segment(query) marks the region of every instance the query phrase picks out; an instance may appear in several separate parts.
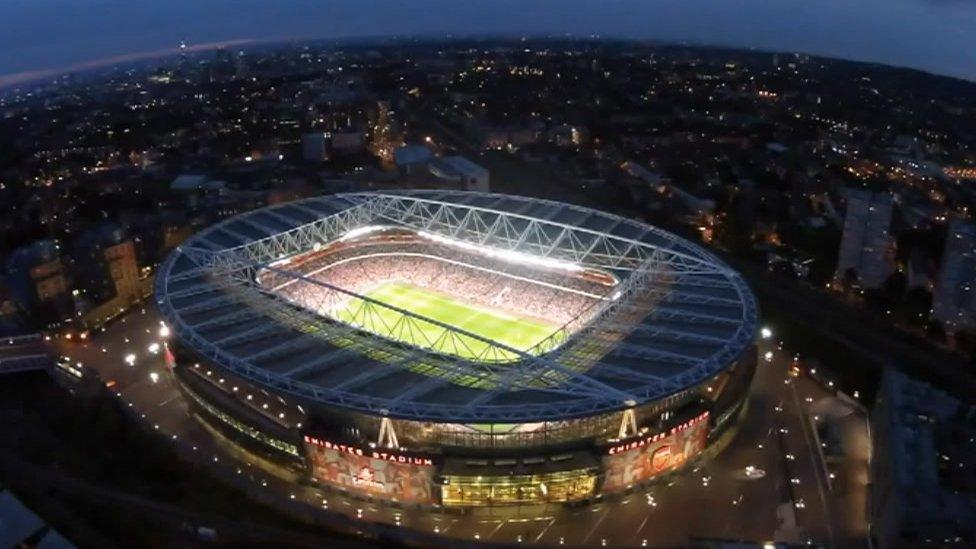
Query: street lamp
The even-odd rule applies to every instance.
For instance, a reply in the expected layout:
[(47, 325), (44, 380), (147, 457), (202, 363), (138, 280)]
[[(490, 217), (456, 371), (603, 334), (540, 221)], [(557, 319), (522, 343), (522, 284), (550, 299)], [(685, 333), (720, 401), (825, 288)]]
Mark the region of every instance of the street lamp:
[(767, 340), (771, 338), (773, 334), (772, 330), (768, 327), (762, 327), (760, 333), (762, 339), (767, 339)]
[(134, 366), (136, 359), (136, 355), (133, 353), (127, 353), (124, 358), (124, 362), (130, 366)]
[(163, 324), (162, 324), (158, 332), (160, 337), (165, 339), (169, 337), (171, 332), (167, 325)]

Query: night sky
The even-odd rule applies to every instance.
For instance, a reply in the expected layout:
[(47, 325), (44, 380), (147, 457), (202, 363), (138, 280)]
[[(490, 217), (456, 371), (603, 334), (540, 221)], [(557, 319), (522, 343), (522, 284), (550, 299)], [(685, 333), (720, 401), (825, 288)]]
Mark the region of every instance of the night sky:
[(398, 0), (0, 0), (0, 85), (67, 68), (81, 68), (87, 64), (172, 49), (183, 39), (190, 45), (287, 39), (400, 35), (487, 34), (510, 35), (536, 35), (556, 33), (592, 34), (792, 51), (900, 65), (976, 80), (976, 0)]

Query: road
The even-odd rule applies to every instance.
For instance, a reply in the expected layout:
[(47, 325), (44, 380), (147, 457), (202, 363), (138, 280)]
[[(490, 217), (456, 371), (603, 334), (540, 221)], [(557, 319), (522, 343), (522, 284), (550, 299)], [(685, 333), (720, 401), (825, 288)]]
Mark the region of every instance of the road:
[[(150, 352), (152, 343), (162, 343), (159, 318), (152, 308), (136, 309), (85, 341), (53, 341), (56, 351), (99, 371), (104, 381), (114, 381), (113, 390), (147, 427), (228, 474), (237, 475), (255, 496), (274, 495), (346, 521), (387, 524), (439, 536), (441, 540), (581, 546), (684, 546), (692, 537), (813, 542), (839, 546), (863, 547), (864, 521), (855, 512), (866, 488), (863, 465), (842, 460), (831, 465), (834, 486), (845, 485), (844, 493), (835, 493), (827, 484), (828, 474), (809, 421), (811, 413), (828, 402), (837, 407), (833, 393), (812, 377), (788, 375), (794, 358), (770, 341), (759, 341), (760, 357), (771, 351), (771, 362), (761, 358), (740, 432), (720, 454), (633, 493), (581, 507), (557, 505), (457, 511), (397, 508), (295, 483), (295, 474), (266, 466), (263, 461), (209, 432), (191, 416), (159, 352)], [(766, 474), (751, 480), (744, 472), (749, 465)], [(851, 436), (857, 436), (856, 420), (849, 412), (838, 416), (855, 423)]]
[(863, 379), (880, 377), (880, 366), (887, 364), (895, 364), (908, 374), (931, 383), (966, 400), (976, 393), (976, 379), (962, 356), (939, 346), (872, 314), (808, 284), (778, 276), (770, 276), (765, 267), (723, 254), (723, 258), (747, 279), (767, 314), (782, 317), (795, 325), (795, 330), (811, 341), (835, 346), (838, 351), (853, 354), (860, 368), (849, 371), (851, 390), (856, 389)]
[(51, 363), (51, 359), (48, 355), (48, 347), (40, 334), (32, 334), (25, 336), (14, 336), (0, 338), (0, 373), (11, 373), (21, 371), (26, 371), (48, 367)]

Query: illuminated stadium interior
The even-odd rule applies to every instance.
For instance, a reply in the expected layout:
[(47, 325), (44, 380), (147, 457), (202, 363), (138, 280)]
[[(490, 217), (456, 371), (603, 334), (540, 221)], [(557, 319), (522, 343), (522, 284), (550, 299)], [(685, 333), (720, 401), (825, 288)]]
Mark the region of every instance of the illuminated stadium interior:
[[(380, 226), (371, 226), (354, 230), (316, 250), (281, 260), (257, 277), (263, 286), (302, 307), (392, 340), (466, 359), (493, 362), (513, 362), (521, 357), (517, 351), (537, 356), (552, 350), (589, 321), (601, 300), (612, 300), (618, 280), (611, 274), (561, 261), (548, 260), (455, 241), (432, 234)], [(445, 324), (458, 330), (458, 337), (443, 337)], [(301, 278), (282, 273), (301, 273)]]

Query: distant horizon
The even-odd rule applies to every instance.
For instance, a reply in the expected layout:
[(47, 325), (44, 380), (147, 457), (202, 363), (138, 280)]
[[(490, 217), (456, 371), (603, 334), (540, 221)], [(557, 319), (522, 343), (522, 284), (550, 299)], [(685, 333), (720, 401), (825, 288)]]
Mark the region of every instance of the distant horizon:
[(355, 44), (391, 45), (413, 41), (417, 43), (460, 43), (466, 41), (496, 41), (501, 43), (525, 40), (536, 42), (574, 40), (593, 42), (616, 42), (671, 47), (734, 51), (773, 55), (802, 55), (838, 61), (880, 66), (898, 70), (912, 70), (938, 77), (949, 78), (976, 84), (976, 78), (964, 78), (947, 74), (942, 74), (914, 67), (838, 57), (799, 51), (772, 50), (753, 47), (744, 47), (688, 41), (665, 41), (648, 38), (585, 36), (581, 35), (534, 35), (524, 36), (502, 35), (446, 35), (386, 36), (311, 37), (288, 37), (257, 39), (243, 39), (191, 44), (177, 44), (172, 47), (132, 53), (101, 59), (90, 60), (67, 66), (9, 74), (0, 74), (0, 91), (41, 86), (47, 81), (69, 75), (103, 71), (156, 60), (163, 64), (183, 52), (204, 53), (227, 48), (239, 48), (243, 50), (268, 47), (334, 42), (336, 50)]
[(50, 78), (57, 78), (67, 74), (100, 70), (122, 65), (155, 59), (163, 60), (176, 55), (182, 51), (203, 52), (219, 49), (225, 47), (248, 46), (255, 45), (260, 42), (248, 40), (235, 40), (231, 41), (192, 45), (182, 48), (178, 45), (171, 48), (132, 53), (109, 58), (88, 61), (69, 66), (33, 71), (28, 71), (6, 75), (0, 75), (0, 89), (22, 85), (28, 85), (39, 84), (43, 80)]
[(69, 73), (175, 54), (181, 41), (198, 51), (228, 45), (366, 38), (476, 36), (505, 38), (575, 36), (640, 41), (769, 52), (793, 53), (906, 68), (976, 82), (976, 2), (955, 0), (784, 0), (775, 4), (760, 0), (742, 0), (734, 4), (715, 0), (687, 0), (680, 4), (659, 0), (507, 0), (457, 2), (452, 0), (338, 0), (325, 4), (309, 0), (279, 0), (273, 3), (255, 0), (181, 0), (129, 2), (118, 0), (9, 0), (0, 7), (0, 18), (6, 28), (0, 35), (0, 86), (9, 87)]

